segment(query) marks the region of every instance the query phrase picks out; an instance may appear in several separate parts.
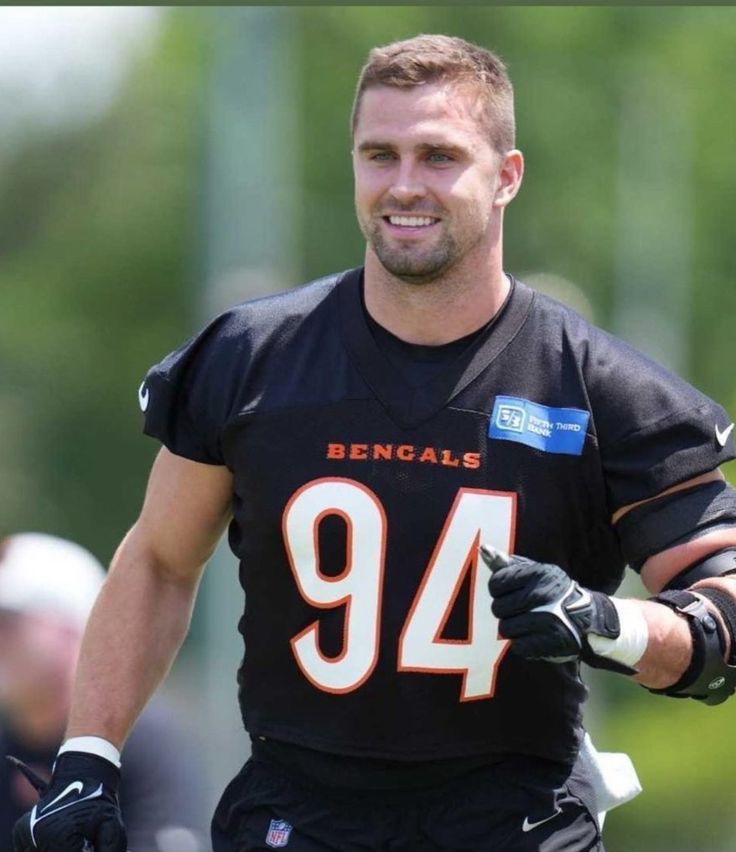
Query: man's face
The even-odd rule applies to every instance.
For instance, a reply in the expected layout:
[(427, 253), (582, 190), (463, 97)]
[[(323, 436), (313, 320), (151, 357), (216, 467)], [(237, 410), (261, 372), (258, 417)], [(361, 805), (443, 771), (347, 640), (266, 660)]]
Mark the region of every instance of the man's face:
[(364, 92), (355, 129), (353, 154), (357, 218), (364, 236), (386, 271), (407, 282), (424, 283), (437, 279), (474, 250), (491, 241), (501, 158), (491, 145), (487, 129), (480, 123), (478, 109), (472, 94), (444, 84), (431, 84), (404, 89), (384, 86), (371, 87)]

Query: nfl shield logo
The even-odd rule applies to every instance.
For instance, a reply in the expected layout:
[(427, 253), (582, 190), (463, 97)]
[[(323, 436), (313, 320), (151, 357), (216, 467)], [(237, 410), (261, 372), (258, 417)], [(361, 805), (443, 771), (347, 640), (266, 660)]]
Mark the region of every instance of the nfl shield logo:
[(272, 818), (265, 840), (266, 844), (270, 847), (275, 848), (282, 848), (287, 846), (290, 834), (293, 828), (291, 824), (284, 820), (273, 820)]

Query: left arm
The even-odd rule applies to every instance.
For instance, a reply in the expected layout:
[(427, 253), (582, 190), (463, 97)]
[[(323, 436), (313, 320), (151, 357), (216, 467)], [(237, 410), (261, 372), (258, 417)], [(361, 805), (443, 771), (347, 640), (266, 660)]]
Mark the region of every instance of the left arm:
[[(635, 601), (641, 608), (648, 627), (649, 638), (646, 650), (637, 665), (639, 672), (633, 678), (641, 684), (654, 689), (662, 689), (677, 682), (685, 671), (690, 662), (692, 654), (692, 637), (686, 620), (667, 607), (654, 601)], [(736, 527), (707, 535), (697, 542), (705, 546), (710, 543), (710, 549), (695, 559), (688, 558), (689, 543), (674, 547), (655, 556), (649, 561), (667, 559), (672, 573), (670, 578), (653, 581), (645, 568), (642, 572), (642, 578), (645, 585), (652, 594), (660, 593), (670, 580), (695, 561), (725, 547), (736, 547)], [(730, 576), (719, 578), (710, 578), (696, 582), (688, 589), (695, 591), (700, 588), (717, 588), (727, 593), (736, 600), (736, 577)], [(707, 607), (721, 625), (726, 642), (726, 659), (731, 655), (731, 638), (721, 615), (713, 605), (708, 602)], [(728, 532), (728, 539), (723, 534)]]
[[(637, 665), (639, 672), (633, 678), (641, 684), (654, 689), (665, 688), (677, 682), (690, 664), (693, 649), (691, 633), (686, 620), (667, 607), (654, 601), (635, 601), (641, 608), (649, 630), (649, 639), (646, 650)], [(641, 569), (642, 581), (649, 592), (655, 595), (662, 591), (674, 578), (689, 566), (726, 547), (736, 547), (736, 526), (715, 530), (695, 539), (665, 550), (649, 558)], [(689, 589), (695, 590), (700, 587), (719, 588), (736, 598), (736, 576), (711, 578), (694, 583)], [(688, 481), (653, 498), (654, 501), (665, 494), (723, 478), (719, 469)], [(730, 637), (722, 618), (714, 606), (709, 604), (708, 608), (721, 625), (727, 642), (726, 657), (730, 654)], [(635, 507), (631, 505), (619, 510), (614, 516), (615, 522)]]
[[(489, 585), (501, 635), (512, 641), (512, 650), (529, 659), (564, 662), (580, 658), (591, 665), (632, 675), (640, 684), (655, 690), (672, 688), (682, 695), (695, 683), (698, 696), (716, 704), (733, 691), (734, 674), (724, 666), (731, 656), (732, 637), (736, 623), (736, 576), (712, 576), (714, 562), (719, 575), (724, 564), (729, 571), (736, 566), (731, 554), (727, 559), (712, 556), (727, 548), (736, 548), (736, 498), (732, 489), (727, 489), (728, 521), (710, 527), (679, 530), (669, 540), (692, 539), (659, 550), (646, 558), (641, 567), (642, 580), (655, 596), (667, 588), (665, 600), (626, 600), (583, 588), (557, 566), (543, 564), (517, 556), (508, 557), (490, 548), (480, 548), (484, 559), (492, 572)], [(709, 489), (724, 479), (718, 469), (684, 482), (650, 499), (621, 508), (612, 519), (613, 525), (635, 508), (646, 515), (650, 507), (638, 508), (678, 491), (689, 490), (682, 498), (686, 502), (698, 487)], [(709, 598), (692, 596), (699, 588), (720, 597), (717, 607)], [(687, 571), (702, 559), (710, 570)], [(640, 521), (633, 515), (636, 530)], [(672, 589), (684, 590), (672, 596)], [(718, 681), (720, 690), (710, 685)], [(686, 516), (697, 516), (691, 510)]]

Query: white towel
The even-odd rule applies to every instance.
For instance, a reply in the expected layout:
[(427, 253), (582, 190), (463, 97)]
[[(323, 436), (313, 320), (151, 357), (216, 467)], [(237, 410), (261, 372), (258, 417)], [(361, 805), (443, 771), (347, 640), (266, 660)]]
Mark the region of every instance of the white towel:
[(591, 781), (595, 792), (599, 826), (603, 827), (606, 813), (616, 807), (633, 799), (641, 792), (642, 788), (633, 763), (626, 753), (597, 752), (587, 731), (580, 749), (579, 764)]

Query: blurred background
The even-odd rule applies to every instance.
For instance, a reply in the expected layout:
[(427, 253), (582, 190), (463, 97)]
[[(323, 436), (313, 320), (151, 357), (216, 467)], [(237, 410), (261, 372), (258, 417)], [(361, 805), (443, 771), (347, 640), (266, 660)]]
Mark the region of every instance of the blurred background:
[[(356, 77), (370, 46), (423, 32), (458, 34), (498, 51), (508, 63), (517, 94), (518, 142), (528, 159), (524, 188), (507, 215), (507, 270), (555, 295), (684, 375), (736, 415), (734, 363), (736, 170), (732, 128), (736, 125), (736, 9), (724, 7), (393, 7), (87, 8), (2, 8), (0, 14), (0, 534), (38, 529), (78, 541), (106, 562), (137, 513), (156, 444), (142, 435), (136, 391), (146, 370), (226, 304), (285, 288), (361, 262), (363, 244), (353, 216), (348, 120)], [(727, 852), (736, 848), (736, 703), (713, 708), (655, 697), (613, 675), (593, 677), (589, 724), (599, 748), (632, 754), (646, 793), (608, 818), (606, 836), (609, 852)], [(240, 609), (235, 560), (222, 550), (208, 570), (192, 633), (165, 689), (210, 760), (212, 800), (248, 754), (237, 716), (234, 674), (241, 652), (235, 628)]]

